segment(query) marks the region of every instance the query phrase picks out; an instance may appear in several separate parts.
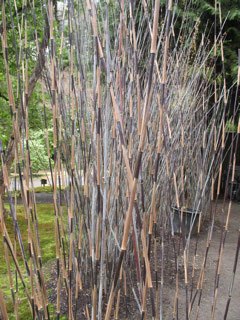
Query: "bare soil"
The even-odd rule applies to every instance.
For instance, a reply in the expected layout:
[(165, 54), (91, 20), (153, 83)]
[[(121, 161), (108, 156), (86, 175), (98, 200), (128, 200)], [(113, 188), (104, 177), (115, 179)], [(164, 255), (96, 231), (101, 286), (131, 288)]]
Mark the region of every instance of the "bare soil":
[[(219, 201), (213, 230), (213, 236), (210, 243), (204, 276), (203, 287), (202, 292), (197, 290), (197, 286), (202, 264), (204, 260), (208, 235), (209, 220), (205, 221), (198, 238), (195, 234), (191, 240), (188, 261), (188, 305), (191, 297), (195, 297), (191, 313), (189, 319), (196, 319), (200, 320), (211, 319), (219, 320), (224, 319), (224, 315), (227, 301), (229, 294), (229, 287), (232, 280), (233, 272), (233, 268), (237, 245), (239, 228), (240, 228), (240, 203), (234, 202), (232, 206), (229, 228), (224, 248), (220, 280), (217, 292), (218, 297), (215, 310), (215, 317), (212, 319), (212, 305), (214, 300), (215, 288), (215, 279), (222, 229), (222, 218), (226, 219), (228, 204), (226, 202), (224, 212), (222, 215), (222, 201)], [(163, 301), (162, 320), (173, 320), (174, 301), (176, 290), (176, 275), (175, 257), (172, 243), (172, 239), (164, 243), (165, 251), (164, 272)], [(135, 283), (135, 275), (132, 275), (132, 279), (127, 279), (127, 295), (123, 295), (123, 290), (121, 290), (121, 297), (120, 310), (118, 319), (141, 319), (141, 315), (131, 289), (130, 282)], [(88, 306), (90, 316), (91, 318), (91, 307), (90, 303), (91, 299), (90, 283), (83, 282), (84, 290), (80, 292), (77, 300), (73, 296), (73, 309), (77, 319), (87, 319), (85, 310), (85, 306)], [(232, 320), (240, 320), (240, 264), (236, 268), (236, 273), (232, 296), (227, 319)], [(183, 258), (180, 252), (179, 266), (178, 311), (178, 315), (175, 319), (186, 319), (186, 286), (184, 280), (184, 267)], [(56, 282), (56, 267), (55, 262), (49, 264), (47, 268), (50, 270), (51, 276), (47, 284), (49, 291), (49, 302), (55, 305), (56, 301)], [(61, 296), (61, 314), (67, 315), (68, 309), (68, 304), (66, 291), (62, 285)], [(196, 262), (194, 270), (194, 276), (192, 279), (192, 263), (194, 255), (196, 241), (198, 241), (197, 249)], [(146, 319), (152, 319), (152, 313), (149, 295), (147, 301), (147, 310)], [(108, 296), (103, 296), (103, 305), (105, 310)], [(156, 285), (154, 272), (152, 276), (154, 289)], [(158, 275), (158, 281), (160, 287), (160, 275)], [(176, 236), (175, 243), (179, 242)], [(198, 311), (199, 300), (200, 306)], [(131, 270), (128, 276), (131, 275)]]
[[(213, 230), (213, 236), (210, 244), (204, 276), (203, 288), (198, 317), (196, 317), (200, 293), (196, 291), (197, 283), (204, 258), (206, 250), (206, 246), (208, 231), (207, 222), (204, 223), (204, 227), (200, 233), (198, 241), (197, 257), (196, 262), (195, 275), (193, 281), (192, 297), (197, 292), (190, 318), (199, 320), (212, 319), (212, 305), (214, 300), (215, 286), (215, 278), (219, 252), (219, 247), (222, 231), (222, 226), (226, 226), (222, 222), (222, 201), (218, 201), (217, 212)], [(233, 268), (237, 245), (240, 222), (240, 203), (233, 202), (232, 207), (229, 225), (229, 229), (224, 248), (219, 286), (217, 293), (217, 301), (215, 311), (215, 320), (224, 319), (224, 315), (227, 301), (229, 294), (229, 288), (233, 275)], [(173, 309), (175, 293), (175, 279), (174, 273), (167, 272), (167, 278), (165, 279), (164, 292), (163, 294), (167, 302), (164, 306), (164, 320), (173, 320)], [(240, 265), (238, 263), (234, 284), (231, 301), (227, 317), (230, 320), (240, 320)], [(186, 319), (186, 293), (184, 281), (184, 275), (182, 275), (179, 282), (180, 286), (179, 291), (179, 304), (178, 319)], [(191, 286), (192, 263), (195, 247), (196, 235), (191, 241), (190, 253), (188, 261), (188, 300), (191, 294), (192, 284)], [(223, 215), (225, 220), (227, 215), (228, 203), (226, 203), (225, 209)], [(184, 268), (182, 263), (181, 274)]]

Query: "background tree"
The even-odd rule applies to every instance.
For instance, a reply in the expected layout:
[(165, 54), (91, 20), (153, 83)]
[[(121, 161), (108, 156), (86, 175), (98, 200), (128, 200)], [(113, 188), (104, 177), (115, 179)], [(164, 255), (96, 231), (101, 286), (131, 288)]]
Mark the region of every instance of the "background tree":
[[(25, 7), (22, 1), (17, 1), (17, 8), (14, 7), (14, 1), (9, 1), (10, 6), (5, 6), (7, 36), (8, 50), (8, 66), (13, 88), (17, 113), (16, 117), (18, 120), (18, 125), (20, 132), (24, 122), (23, 105), (22, 101), (24, 84), (23, 74), (19, 62), (19, 56), (24, 57), (23, 61), (27, 60), (28, 64), (28, 95), (24, 97), (26, 98), (26, 105), (29, 105), (29, 111), (31, 115), (31, 119), (30, 126), (35, 127), (39, 119), (39, 97), (36, 91), (31, 102), (33, 93), (38, 81), (45, 70), (46, 52), (49, 42), (49, 23), (45, 5), (41, 2), (36, 2), (34, 9), (28, 1)], [(3, 130), (1, 133), (5, 146), (5, 158), (7, 170), (9, 171), (15, 158), (15, 147), (16, 143), (12, 129), (10, 117), (11, 111), (7, 116), (7, 107), (9, 98), (7, 95), (7, 89), (6, 82), (2, 76), (5, 72), (5, 68), (3, 54), (1, 54), (0, 73), (0, 78), (1, 84), (0, 91), (0, 95), (3, 105), (1, 119), (5, 112), (5, 116), (1, 124)], [(0, 174), (0, 193), (2, 197), (4, 196), (3, 173), (1, 169)], [(24, 48), (21, 38), (26, 30), (27, 28), (28, 46)], [(21, 28), (19, 13), (22, 13), (23, 22), (28, 21), (27, 27)], [(3, 27), (1, 24), (1, 38), (3, 43)]]

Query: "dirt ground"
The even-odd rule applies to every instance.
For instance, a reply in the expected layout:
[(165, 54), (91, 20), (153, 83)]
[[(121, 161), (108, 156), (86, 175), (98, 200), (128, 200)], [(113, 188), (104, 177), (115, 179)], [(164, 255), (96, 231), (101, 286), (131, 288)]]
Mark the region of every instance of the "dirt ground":
[[(206, 250), (206, 243), (208, 235), (208, 229), (209, 221), (205, 221), (198, 239), (195, 274), (192, 288), (192, 263), (197, 235), (192, 237), (188, 262), (188, 299), (190, 300), (192, 290), (192, 296), (196, 295), (191, 314), (189, 319), (193, 319), (204, 320), (213, 319), (211, 316), (214, 291), (216, 268), (218, 260), (219, 245), (221, 236), (222, 224), (222, 201), (218, 201), (217, 212), (213, 230), (213, 235), (210, 246), (205, 270), (202, 294), (198, 317), (196, 317), (199, 300), (200, 292), (196, 293), (197, 283), (204, 258)], [(228, 293), (233, 273), (233, 268), (238, 238), (238, 233), (240, 226), (240, 203), (233, 202), (232, 207), (229, 228), (224, 248), (220, 280), (219, 284), (218, 295), (215, 312), (215, 320), (219, 320), (224, 319), (224, 314), (229, 293)], [(172, 246), (166, 243), (165, 248), (166, 261), (165, 262), (163, 297), (163, 316), (162, 320), (186, 319), (186, 291), (184, 281), (184, 264), (180, 257), (179, 270), (179, 290), (178, 317), (173, 318), (174, 302), (176, 288), (174, 255)], [(141, 319), (140, 313), (132, 293), (129, 288), (127, 297), (121, 296), (119, 319)], [(240, 262), (237, 267), (233, 291), (227, 319), (232, 320), (240, 320)], [(86, 283), (84, 296), (80, 293), (79, 301), (77, 303), (77, 315), (76, 319), (87, 319), (84, 313), (84, 309), (87, 304), (91, 313), (90, 297), (91, 293), (87, 290), (90, 285)], [(56, 299), (56, 291), (49, 288), (55, 287), (56, 268), (51, 264), (51, 272), (52, 276), (47, 286), (50, 291), (49, 301), (55, 305)], [(67, 314), (67, 297), (64, 289), (62, 289), (61, 300), (61, 314)], [(148, 296), (147, 303), (147, 314), (146, 319), (152, 319), (151, 310), (150, 299)], [(226, 203), (224, 217), (226, 218), (228, 203)], [(106, 305), (107, 297), (104, 297), (104, 301), (103, 305)], [(76, 303), (75, 299), (73, 305), (75, 310)], [(155, 288), (154, 277), (153, 273), (153, 283)]]
[[(224, 314), (229, 293), (228, 293), (233, 274), (233, 266), (236, 252), (238, 237), (238, 233), (240, 226), (240, 203), (234, 202), (233, 201), (228, 231), (224, 249), (220, 279), (214, 320), (224, 319)], [(199, 310), (198, 318), (196, 318), (197, 306), (199, 299), (199, 293), (197, 294), (190, 319), (196, 319), (200, 320), (211, 319), (212, 305), (213, 301), (216, 269), (218, 258), (220, 238), (221, 239), (222, 201), (219, 201), (217, 208), (217, 214), (211, 242), (208, 255), (204, 277), (204, 281), (201, 302)], [(230, 305), (227, 317), (230, 320), (240, 320), (240, 265), (238, 263)], [(170, 279), (166, 279), (163, 293), (165, 301), (163, 313), (163, 320), (173, 320), (173, 305), (175, 293), (175, 283), (172, 285), (168, 285)], [(197, 280), (200, 273), (201, 266), (203, 261), (206, 249), (206, 242), (208, 233), (207, 226), (201, 231), (198, 243), (195, 277)], [(179, 310), (178, 319), (186, 319), (185, 304), (186, 306), (186, 298), (185, 287), (182, 280), (179, 291)], [(191, 261), (193, 254), (193, 250), (190, 250), (189, 262)], [(226, 218), (228, 203), (226, 203), (224, 217)], [(193, 290), (193, 295), (196, 291), (196, 283)], [(189, 285), (189, 295), (191, 290), (191, 285)], [(190, 276), (191, 274), (191, 266), (190, 268)]]

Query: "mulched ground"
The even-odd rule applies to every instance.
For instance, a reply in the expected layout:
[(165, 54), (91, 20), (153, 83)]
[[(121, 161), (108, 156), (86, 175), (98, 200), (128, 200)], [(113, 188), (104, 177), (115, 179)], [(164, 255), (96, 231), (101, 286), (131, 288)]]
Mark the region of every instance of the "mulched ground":
[[(119, 319), (127, 319), (132, 320), (141, 318), (140, 312), (131, 288), (131, 283), (136, 283), (136, 276), (134, 271), (134, 266), (128, 266), (132, 273), (127, 275), (127, 296), (124, 295), (123, 288), (121, 291), (121, 295), (119, 313)], [(78, 300), (75, 297), (75, 285), (73, 282), (73, 312), (75, 316), (75, 319), (87, 319), (86, 312), (86, 306), (87, 306), (91, 318), (91, 284), (83, 280), (83, 290), (79, 294)], [(165, 241), (164, 246), (165, 253), (164, 268), (164, 288), (169, 287), (174, 288), (176, 284), (176, 275), (175, 256), (172, 244), (172, 242)], [(44, 266), (50, 273), (50, 278), (47, 284), (49, 303), (56, 305), (57, 293), (56, 284), (57, 274), (56, 261), (52, 261)], [(61, 293), (61, 315), (68, 315), (68, 301), (66, 288), (62, 282)], [(184, 266), (183, 259), (180, 258), (178, 276), (179, 274), (179, 288), (185, 288), (184, 279)], [(152, 318), (152, 310), (149, 293), (148, 295), (147, 300), (147, 319)], [(103, 315), (105, 312), (108, 296), (103, 296)], [(154, 289), (156, 285), (156, 276), (153, 272), (152, 278)], [(199, 272), (200, 271), (197, 267), (195, 270), (195, 279), (198, 278)], [(188, 278), (191, 280), (192, 271), (190, 267), (188, 270)], [(159, 266), (161, 266), (160, 254), (159, 252), (158, 260)], [(179, 237), (175, 235), (175, 242), (178, 243)], [(158, 284), (160, 287), (160, 271), (158, 277)], [(163, 297), (164, 303), (168, 303), (166, 297)], [(137, 286), (133, 286), (136, 293), (138, 292)], [(196, 285), (196, 281), (192, 283), (195, 288)], [(150, 261), (151, 265), (154, 265), (154, 261)], [(112, 315), (111, 319), (115, 318)], [(137, 294), (138, 298), (139, 294)], [(190, 288), (191, 290), (191, 283)]]

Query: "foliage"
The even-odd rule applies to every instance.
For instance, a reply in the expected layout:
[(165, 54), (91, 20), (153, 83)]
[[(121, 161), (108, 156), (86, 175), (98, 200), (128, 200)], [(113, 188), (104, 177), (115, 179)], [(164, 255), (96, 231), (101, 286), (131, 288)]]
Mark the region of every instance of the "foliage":
[[(32, 130), (30, 132), (30, 138), (29, 142), (30, 148), (30, 153), (32, 168), (33, 172), (36, 172), (49, 168), (49, 162), (47, 153), (46, 140), (46, 134), (44, 130), (40, 130), (36, 131)], [(53, 129), (49, 129), (49, 138), (50, 150), (52, 150), (53, 133)]]
[(236, 123), (233, 127), (232, 118), (231, 118), (226, 122), (225, 131), (228, 132), (237, 132), (237, 125)]
[[(10, 135), (12, 130), (12, 124), (10, 116), (9, 107), (5, 99), (0, 97), (0, 139), (2, 140), (3, 146), (4, 147), (6, 146)], [(0, 84), (1, 86), (1, 82)]]
[[(34, 190), (35, 193), (52, 193), (53, 191), (53, 190), (52, 186), (46, 186), (42, 187), (35, 187)], [(63, 190), (66, 188), (62, 187), (61, 186), (61, 190)], [(58, 190), (60, 189), (58, 188), (57, 188)]]
[[(224, 48), (225, 62), (225, 67), (226, 75), (228, 82), (228, 86), (231, 86), (233, 80), (235, 82), (237, 78), (237, 64), (238, 60), (237, 53), (239, 47), (240, 49), (240, 36), (239, 32), (240, 16), (240, 9), (238, 0), (222, 0), (217, 2), (218, 6), (217, 7), (216, 15), (217, 29), (218, 34), (220, 30), (220, 19), (219, 2), (221, 6), (222, 20), (224, 24), (222, 33), (223, 35)], [(198, 44), (201, 40), (202, 33), (205, 30), (210, 34), (211, 47), (214, 43), (214, 31), (215, 9), (213, 0), (195, 0), (193, 8), (193, 14), (200, 17), (199, 33), (198, 38)], [(221, 70), (222, 66), (220, 61), (218, 61), (217, 68)], [(218, 53), (218, 60), (220, 60), (220, 47)], [(207, 30), (206, 29), (207, 24)]]
[(37, 193), (52, 193), (53, 191), (53, 190), (52, 186), (45, 186), (43, 187), (38, 187), (34, 188), (34, 192)]
[[(20, 107), (19, 88), (19, 83), (23, 94), (25, 83), (20, 66), (17, 62), (17, 58), (20, 54), (28, 60), (28, 77), (29, 79), (36, 64), (38, 56), (36, 48), (35, 29), (38, 38), (38, 42), (41, 43), (44, 35), (43, 34), (45, 19), (44, 9), (40, 0), (35, 1), (35, 6), (34, 11), (29, 2), (27, 2), (26, 10), (23, 10), (23, 5), (22, 1), (16, 0), (17, 14), (14, 5), (14, 1), (10, 1), (5, 3), (7, 31), (8, 55), (8, 66), (13, 88), (14, 97), (16, 108)], [(8, 101), (8, 91), (6, 78), (5, 74), (6, 70), (1, 45), (0, 52), (0, 138), (3, 143), (3, 147), (6, 148), (12, 129), (12, 123)], [(42, 104), (41, 94), (39, 90), (40, 85), (38, 84), (31, 96), (28, 103), (29, 123), (29, 128), (35, 130), (42, 128), (43, 113), (40, 107)], [(25, 31), (21, 23), (21, 19), (28, 21), (27, 28), (28, 47), (26, 50), (24, 43)], [(12, 17), (13, 19), (11, 22), (9, 3), (11, 4)], [(2, 23), (2, 12), (0, 12), (0, 20)], [(19, 22), (21, 33), (19, 36)]]

